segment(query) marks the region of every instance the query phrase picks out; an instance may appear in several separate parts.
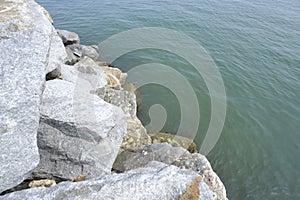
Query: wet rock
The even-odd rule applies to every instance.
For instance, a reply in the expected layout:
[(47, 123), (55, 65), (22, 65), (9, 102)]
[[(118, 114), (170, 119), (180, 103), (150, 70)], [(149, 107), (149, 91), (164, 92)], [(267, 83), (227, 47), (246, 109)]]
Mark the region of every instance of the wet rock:
[(69, 45), (74, 44), (78, 44), (80, 43), (80, 39), (78, 35), (78, 34), (74, 33), (76, 32), (71, 32), (67, 30), (62, 30), (56, 29), (58, 34), (62, 40), (64, 45), (66, 46)]
[(122, 172), (134, 169), (145, 166), (152, 161), (157, 161), (176, 166), (183, 169), (190, 169), (196, 172), (203, 177), (203, 179), (210, 189), (214, 194), (214, 199), (221, 200), (227, 200), (225, 187), (217, 175), (213, 170), (209, 162), (206, 157), (202, 155), (197, 153), (191, 154), (186, 150), (180, 147), (173, 147), (167, 143), (159, 143), (157, 144), (153, 144), (149, 146), (130, 149), (122, 152), (119, 154), (113, 166), (113, 169), (118, 172)]
[(39, 164), (33, 173), (33, 178), (48, 178), (73, 179), (81, 174), (86, 174), (88, 178), (97, 177), (105, 173), (109, 173), (119, 150), (124, 135), (126, 131), (126, 125), (123, 112), (121, 109), (100, 99), (97, 95), (89, 94), (93, 87), (86, 79), (79, 79), (83, 82), (75, 84), (62, 80), (55, 80), (47, 81), (43, 97), (41, 109), (42, 116), (38, 136), (38, 143), (41, 159)]
[(35, 168), (39, 162), (39, 157), (36, 138), (40, 114), (39, 113), (40, 102), (43, 85), (45, 81), (45, 71), (49, 58), (48, 54), (52, 38), (53, 28), (47, 17), (40, 8), (38, 4), (31, 0), (22, 0), (16, 1), (8, 0), (6, 1), (0, 1), (0, 8), (1, 12), (0, 23), (0, 45), (1, 49), (0, 54), (0, 112), (1, 110), (0, 122), (0, 193), (17, 185), (27, 178), (31, 170)]
[(166, 142), (170, 144), (175, 147), (181, 147), (185, 149), (186, 149), (192, 153), (198, 152), (196, 145), (193, 141), (194, 140), (184, 137), (167, 133), (153, 133), (155, 134), (150, 134), (151, 138), (153, 144), (159, 143)]
[(55, 199), (97, 199), (101, 200), (114, 199), (121, 199), (125, 200), (130, 199), (143, 200), (141, 199), (154, 200), (160, 199), (169, 200), (180, 199), (189, 189), (192, 183), (199, 191), (199, 199), (208, 200), (213, 200), (213, 194), (205, 183), (206, 182), (199, 180), (198, 182), (199, 177), (196, 173), (190, 170), (183, 170), (173, 166), (168, 166), (162, 163), (156, 162), (152, 162), (144, 168), (141, 168), (130, 171), (123, 174), (112, 174), (103, 176), (96, 180), (85, 181), (76, 183), (68, 182), (61, 183), (49, 188), (35, 188), (12, 193), (1, 197), (0, 198), (8, 200), (12, 199), (16, 200), (21, 199), (42, 199), (46, 200)]

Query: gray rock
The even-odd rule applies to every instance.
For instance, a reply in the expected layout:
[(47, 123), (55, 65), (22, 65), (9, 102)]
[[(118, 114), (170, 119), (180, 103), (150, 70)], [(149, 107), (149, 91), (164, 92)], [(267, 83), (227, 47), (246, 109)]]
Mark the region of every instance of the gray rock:
[(123, 140), (120, 151), (124, 150), (142, 146), (149, 145), (151, 144), (151, 139), (147, 132), (145, 128), (137, 117), (132, 118), (130, 117), (126, 117), (127, 127), (127, 132), (123, 139)]
[(67, 179), (74, 178), (82, 173), (87, 173), (89, 178), (98, 176), (103, 173), (110, 172), (113, 163), (116, 157), (126, 130), (126, 125), (123, 112), (121, 109), (100, 99), (97, 95), (89, 94), (93, 87), (84, 77), (78, 79), (76, 84), (62, 80), (55, 80), (47, 81), (43, 97), (41, 109), (42, 115), (48, 118), (47, 123), (44, 120), (39, 130), (39, 143), (41, 158), (39, 166), (34, 172), (34, 174), (43, 174), (47, 173), (54, 177), (58, 175), (63, 179)]
[(62, 39), (63, 43), (65, 46), (73, 44), (78, 44), (80, 43), (80, 39), (78, 35), (78, 34), (74, 33), (76, 32), (72, 32), (65, 30), (61, 30), (57, 29), (57, 32), (61, 39)]
[(73, 53), (73, 52), (70, 48), (66, 48), (67, 57), (66, 60), (65, 64), (69, 65), (73, 65), (80, 60), (80, 56), (75, 53)]
[(103, 88), (107, 85), (107, 80), (106, 75), (103, 70), (103, 68), (99, 67), (92, 59), (88, 57), (83, 57), (79, 62), (74, 65), (70, 65), (62, 64), (46, 75), (46, 80), (60, 79), (75, 83), (79, 80), (77, 79), (83, 78), (89, 81), (96, 89)]
[(106, 88), (106, 93), (104, 97), (104, 100), (109, 103), (110, 103), (119, 107), (124, 111), (125, 115), (130, 117), (132, 118), (136, 117), (137, 106), (136, 103), (136, 98), (135, 94), (124, 90), (117, 90), (108, 88), (107, 90)]
[(145, 166), (152, 161), (156, 161), (163, 162), (167, 164), (171, 164), (179, 167), (185, 169), (191, 169), (196, 172), (203, 177), (206, 183), (215, 194), (215, 199), (219, 200), (223, 200), (227, 199), (225, 187), (217, 175), (213, 170), (209, 162), (206, 157), (202, 155), (197, 153), (191, 154), (186, 150), (180, 147), (173, 147), (167, 143), (159, 143), (144, 147), (140, 147), (125, 151), (119, 154), (113, 166), (113, 169), (119, 172), (122, 172)]
[(68, 63), (72, 63), (76, 62), (76, 59), (81, 58), (85, 56), (92, 58), (95, 62), (97, 60), (99, 56), (99, 52), (98, 48), (95, 47), (97, 46), (87, 46), (79, 44), (74, 44), (66, 46), (66, 49), (69, 57), (68, 59)]
[(104, 73), (102, 68), (98, 67), (98, 66), (92, 59), (88, 57), (84, 57), (77, 63), (73, 66), (67, 65), (62, 65), (60, 69), (60, 78), (67, 81), (77, 84), (79, 84), (81, 79), (83, 79), (90, 82), (90, 83), (95, 91), (96, 90), (100, 88), (104, 88), (107, 84), (106, 76)]
[(152, 161), (156, 161), (163, 162), (167, 164), (172, 164), (179, 158), (188, 152), (184, 149), (179, 147), (173, 147), (170, 145), (166, 143), (160, 143), (144, 147), (139, 147), (124, 151), (118, 155), (113, 166), (113, 169), (119, 172), (123, 172), (145, 166), (150, 162)]
[(83, 127), (78, 127), (73, 123), (62, 122), (47, 118), (42, 117), (40, 123), (38, 134), (38, 144), (40, 155), (40, 162), (37, 168), (32, 172), (32, 178), (37, 179), (54, 179), (71, 180), (82, 174), (86, 175), (86, 178), (97, 177), (111, 171), (111, 165), (108, 166), (107, 161), (111, 160), (110, 150), (106, 141), (97, 133)]
[(36, 138), (39, 121), (39, 107), (42, 90), (43, 85), (45, 81), (45, 74), (46, 64), (49, 59), (48, 53), (50, 49), (50, 45), (52, 38), (52, 32), (53, 28), (47, 17), (41, 9), (39, 5), (32, 0), (23, 0), (15, 1), (9, 0), (5, 1), (1, 0), (0, 5), (1, 14), (0, 21), (0, 113), (0, 192), (17, 185), (29, 176), (30, 172), (39, 164), (39, 157)]
[(103, 99), (107, 102), (122, 108), (126, 116), (127, 128), (127, 132), (124, 138), (122, 143), (121, 150), (125, 149), (129, 149), (135, 147), (146, 145), (150, 145), (151, 143), (151, 139), (146, 130), (140, 121), (136, 116), (137, 105), (136, 104), (136, 97), (134, 93), (123, 90), (117, 90), (109, 88), (106, 88), (104, 97)]
[(53, 26), (52, 29), (52, 33), (50, 43), (49, 58), (47, 63), (46, 71), (47, 73), (52, 71), (57, 68), (58, 68), (65, 63), (67, 59), (67, 55), (66, 50), (61, 39), (58, 35)]
[(192, 194), (194, 199), (209, 200), (213, 200), (213, 194), (205, 183), (204, 181), (196, 182), (194, 180), (200, 177), (194, 172), (190, 170), (183, 170), (173, 166), (168, 166), (162, 163), (156, 162), (152, 162), (144, 168), (140, 168), (135, 170), (129, 171), (123, 174), (112, 174), (103, 176), (96, 180), (85, 181), (76, 183), (66, 182), (61, 183), (49, 188), (34, 188), (13, 193), (0, 197), (0, 199), (10, 200), (27, 199), (35, 200), (42, 199), (46, 200), (59, 199), (70, 199), (74, 200), (85, 199), (91, 199), (106, 200), (110, 199), (127, 200), (131, 199), (142, 200), (156, 200), (160, 199), (167, 200), (171, 200), (178, 199), (186, 193), (190, 185), (194, 183), (194, 189), (199, 190), (198, 194)]
[(57, 67), (59, 68), (56, 68), (52, 71), (48, 72), (46, 75), (46, 81), (55, 79), (60, 77), (61, 75), (61, 67)]

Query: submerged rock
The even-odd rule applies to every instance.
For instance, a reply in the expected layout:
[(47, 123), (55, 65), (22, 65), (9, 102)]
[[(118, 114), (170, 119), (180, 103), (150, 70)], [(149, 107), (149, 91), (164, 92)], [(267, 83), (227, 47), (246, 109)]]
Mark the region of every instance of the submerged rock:
[(213, 194), (204, 181), (200, 180), (199, 176), (194, 172), (190, 170), (183, 170), (176, 167), (157, 162), (152, 162), (145, 167), (129, 171), (123, 174), (112, 174), (103, 176), (96, 180), (92, 180), (75, 183), (69, 182), (64, 182), (49, 188), (35, 188), (16, 192), (0, 197), (0, 199), (10, 200), (27, 199), (37, 200), (40, 199), (46, 200), (55, 199), (95, 199), (104, 200), (113, 199), (124, 200), (133, 199), (140, 200), (144, 199), (151, 200), (159, 200), (157, 199), (169, 200), (180, 199), (186, 192), (190, 192), (191, 185), (199, 191), (194, 199), (209, 200), (213, 200)]
[(2, 1), (0, 3), (1, 16), (0, 21), (0, 113), (0, 193), (19, 184), (30, 175), (30, 172), (39, 164), (39, 157), (36, 138), (40, 115), (39, 110), (43, 85), (45, 81), (45, 71), (50, 58), (49, 57), (50, 46), (53, 40), (53, 28), (50, 22), (39, 5), (32, 0), (22, 0), (16, 1), (10, 0)]

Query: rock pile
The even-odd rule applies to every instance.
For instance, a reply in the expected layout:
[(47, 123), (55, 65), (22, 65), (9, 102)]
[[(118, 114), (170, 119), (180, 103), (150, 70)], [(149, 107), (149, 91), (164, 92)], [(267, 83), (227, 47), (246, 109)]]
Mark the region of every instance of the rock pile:
[(0, 22), (0, 76), (0, 194), (0, 199), (165, 199), (226, 199), (226, 192), (224, 186), (205, 157), (197, 153), (195, 144), (189, 139), (176, 137), (163, 133), (149, 135), (136, 115), (137, 107), (135, 88), (125, 82), (127, 74), (103, 61), (98, 61), (99, 53), (98, 45), (87, 46), (80, 44), (80, 38), (76, 33), (65, 30), (57, 30), (52, 26), (53, 22), (48, 12), (32, 0), (0, 0), (1, 17)]

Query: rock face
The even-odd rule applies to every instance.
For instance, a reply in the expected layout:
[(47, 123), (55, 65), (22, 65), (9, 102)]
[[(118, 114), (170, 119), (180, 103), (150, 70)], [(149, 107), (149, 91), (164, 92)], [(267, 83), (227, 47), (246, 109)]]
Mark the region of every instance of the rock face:
[(0, 11), (1, 11), (0, 24), (0, 114), (0, 192), (10, 188), (22, 182), (39, 163), (39, 157), (36, 138), (40, 115), (39, 111), (42, 89), (45, 79), (45, 70), (52, 61), (48, 54), (54, 37), (53, 33), (54, 29), (47, 17), (39, 5), (32, 0), (21, 0), (17, 1), (9, 0), (0, 0)]
[(46, 200), (57, 199), (97, 199), (102, 200), (113, 199), (124, 200), (133, 199), (140, 200), (144, 199), (151, 200), (159, 200), (157, 199), (169, 200), (180, 199), (187, 192), (191, 192), (190, 190), (191, 186), (198, 189), (199, 193), (190, 193), (190, 199), (198, 199), (213, 200), (213, 193), (208, 188), (205, 182), (194, 172), (190, 170), (183, 170), (173, 166), (168, 166), (162, 163), (156, 162), (152, 162), (145, 167), (129, 171), (123, 174), (110, 174), (93, 181), (86, 181), (75, 183), (67, 182), (61, 183), (50, 188), (35, 188), (12, 193), (4, 196), (0, 198), (7, 200), (12, 199), (16, 200), (20, 199), (30, 199), (35, 200), (42, 199)]
[(160, 143), (144, 147), (136, 148), (129, 150), (127, 150), (119, 154), (113, 166), (113, 169), (119, 172), (123, 172), (145, 166), (152, 161), (156, 161), (163, 162), (170, 165), (174, 165), (180, 167), (180, 168), (191, 169), (201, 175), (206, 183), (214, 194), (214, 199), (221, 200), (227, 200), (225, 187), (219, 178), (213, 170), (209, 162), (206, 157), (200, 154), (196, 153), (192, 154), (180, 147), (173, 147), (167, 143)]
[[(75, 84), (62, 80), (52, 80), (47, 82), (42, 101), (41, 112), (43, 116), (40, 123), (38, 135), (38, 143), (41, 160), (38, 166), (33, 173), (33, 178), (47, 178), (51, 179), (58, 178), (64, 180), (68, 180), (73, 179), (82, 174), (87, 175), (87, 178), (97, 177), (110, 172), (113, 163), (116, 157), (124, 135), (126, 131), (126, 124), (124, 119), (124, 115), (121, 109), (105, 102), (96, 95), (90, 94), (89, 84), (79, 86), (78, 91)], [(88, 82), (87, 76), (82, 81)]]

